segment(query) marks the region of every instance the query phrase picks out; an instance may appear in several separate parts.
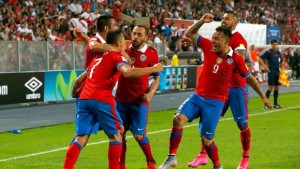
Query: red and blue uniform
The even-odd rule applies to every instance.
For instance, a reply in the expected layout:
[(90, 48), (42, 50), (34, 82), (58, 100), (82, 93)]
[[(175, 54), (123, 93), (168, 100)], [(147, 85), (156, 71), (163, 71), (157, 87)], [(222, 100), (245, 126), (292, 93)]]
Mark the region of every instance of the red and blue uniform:
[[(148, 93), (149, 79), (150, 75), (145, 75), (138, 78), (125, 78), (122, 74), (119, 79), (118, 84), (117, 90), (115, 98), (117, 102), (117, 109), (124, 123), (125, 129), (130, 129), (133, 134), (138, 134), (142, 135), (145, 134), (148, 116), (148, 102), (145, 102), (143, 99), (144, 94)], [(130, 57), (132, 62), (131, 67), (138, 68), (142, 68), (151, 67), (158, 63), (158, 55), (156, 50), (152, 47), (145, 44), (142, 48), (136, 49), (131, 47), (126, 51)], [(151, 74), (151, 76), (159, 76), (159, 72), (154, 74)]]
[[(224, 106), (222, 114), (223, 117), (229, 107), (230, 106), (234, 119), (238, 124), (241, 128), (242, 127), (242, 123), (248, 119), (248, 105), (247, 107), (248, 99), (248, 90), (247, 83), (246, 79), (242, 77), (238, 71), (239, 70), (235, 70), (232, 76), (232, 80), (230, 81), (229, 96), (227, 101)], [(229, 41), (229, 46), (234, 50), (247, 50), (247, 42), (239, 32), (235, 31)]]
[(198, 35), (197, 46), (201, 48), (204, 54), (204, 64), (203, 71), (198, 81), (198, 84), (193, 94), (181, 105), (177, 111), (177, 113), (182, 113), (191, 121), (196, 118), (200, 117), (199, 128), (202, 135), (209, 139), (213, 138), (217, 124), (223, 108), (225, 102), (227, 101), (228, 95), (229, 82), (231, 81), (232, 75), (235, 70), (238, 70), (242, 77), (246, 77), (250, 75), (250, 72), (247, 70), (245, 62), (242, 57), (237, 54), (230, 48), (230, 51), (224, 56), (220, 57), (212, 51), (212, 42), (208, 39)]
[(119, 77), (118, 67), (124, 64), (127, 64), (126, 58), (122, 56), (119, 52), (107, 52), (101, 56), (94, 58), (89, 67), (87, 76), (84, 87), (80, 95), (79, 107), (78, 109), (76, 121), (77, 125), (76, 131), (76, 135), (90, 134), (94, 125), (98, 122), (99, 124), (107, 135), (111, 135), (116, 134), (122, 124), (122, 121), (119, 115), (115, 109), (115, 102), (112, 93), (113, 88)]
[[(85, 71), (88, 68), (93, 59), (99, 55), (103, 54), (96, 51), (91, 51), (90, 47), (89, 46), (90, 43), (93, 42), (101, 43), (105, 44), (106, 42), (97, 32), (96, 36), (90, 38), (90, 39), (86, 47), (86, 53), (84, 69)], [(76, 90), (77, 96), (79, 96), (82, 91), (85, 84), (85, 82), (83, 82), (77, 91)], [(99, 124), (97, 123), (96, 123), (92, 132), (93, 134), (97, 134), (99, 128)], [(78, 109), (79, 97), (76, 97), (76, 109)]]

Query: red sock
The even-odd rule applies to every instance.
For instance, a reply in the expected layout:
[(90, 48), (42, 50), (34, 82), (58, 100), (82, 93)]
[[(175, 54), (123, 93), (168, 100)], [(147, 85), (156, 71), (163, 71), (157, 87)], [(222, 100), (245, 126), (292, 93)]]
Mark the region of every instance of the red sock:
[(240, 130), (240, 137), (242, 145), (243, 151), (243, 156), (249, 157), (250, 149), (250, 143), (251, 135), (250, 128), (247, 126), (243, 126), (245, 127), (241, 127)]
[(181, 141), (182, 138), (183, 128), (178, 128), (180, 129), (174, 128), (173, 127), (170, 135), (169, 148), (169, 154), (176, 154), (177, 152), (177, 150)]
[(204, 147), (206, 148), (206, 151), (210, 159), (212, 160), (214, 167), (220, 166), (220, 161), (218, 153), (218, 149), (215, 143), (214, 142), (213, 140), (212, 143), (208, 146)]
[(111, 141), (109, 144), (108, 154), (109, 168), (110, 169), (119, 169), (120, 167), (120, 159), (122, 147), (120, 142), (116, 141)]
[(201, 147), (200, 154), (207, 154), (205, 147), (205, 146), (202, 145)]
[(126, 158), (125, 160), (127, 148), (126, 141), (124, 138), (122, 141), (122, 150), (120, 160), (120, 169), (126, 169), (126, 163), (125, 165)]
[(64, 162), (64, 169), (73, 169), (77, 160), (79, 155), (82, 148), (80, 144), (76, 142), (73, 142), (69, 147), (67, 151), (66, 156)]
[(153, 162), (154, 160), (151, 150), (150, 143), (147, 136), (145, 134), (144, 137), (138, 141), (139, 145), (141, 148), (143, 152), (146, 157), (147, 162)]

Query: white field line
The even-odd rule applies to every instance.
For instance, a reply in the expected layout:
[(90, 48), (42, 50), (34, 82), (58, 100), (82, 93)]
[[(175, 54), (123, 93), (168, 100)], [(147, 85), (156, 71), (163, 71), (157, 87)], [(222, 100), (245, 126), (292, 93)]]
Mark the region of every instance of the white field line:
[[(26, 158), (30, 157), (35, 156), (52, 153), (55, 152), (65, 150), (69, 148), (67, 147), (61, 147), (63, 148), (54, 149), (52, 150), (35, 153), (29, 154), (26, 155), (13, 157), (4, 159), (0, 159), (0, 162), (5, 162), (20, 159)], [(293, 109), (300, 108), (300, 106), (294, 106), (296, 107), (291, 107), (280, 109), (273, 110), (260, 113), (252, 114), (248, 115), (251, 116), (258, 116), (262, 115), (269, 114), (282, 111)], [(148, 135), (155, 134), (163, 132), (170, 131), (170, 127), (169, 129), (165, 129), (151, 132), (147, 133)], [(97, 142), (89, 143), (88, 146), (93, 145), (101, 144), (106, 143), (109, 141), (107, 140)], [(190, 124), (192, 125), (187, 125), (183, 127), (185, 128), (191, 127), (195, 126), (198, 126), (198, 124)], [(220, 121), (226, 121), (234, 119), (232, 118), (223, 118), (225, 119), (220, 119)], [(132, 138), (132, 136), (129, 136), (125, 138)]]

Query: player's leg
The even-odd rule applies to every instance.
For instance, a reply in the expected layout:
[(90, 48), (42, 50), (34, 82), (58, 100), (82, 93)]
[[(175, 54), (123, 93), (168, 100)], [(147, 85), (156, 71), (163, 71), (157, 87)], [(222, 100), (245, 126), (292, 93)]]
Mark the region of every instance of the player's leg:
[(120, 168), (120, 160), (122, 148), (122, 143), (121, 145), (122, 138), (120, 133), (122, 133), (124, 129), (119, 113), (116, 111), (115, 106), (114, 104), (110, 104), (102, 102), (98, 102), (98, 104), (93, 107), (93, 112), (98, 122), (102, 128), (109, 139), (108, 160), (108, 167), (109, 169), (113, 169)]
[(92, 102), (87, 100), (83, 100), (81, 101), (80, 101), (76, 119), (76, 136), (72, 143), (70, 145), (67, 151), (64, 163), (64, 169), (73, 169), (77, 160), (81, 150), (85, 147), (88, 141), (88, 137), (92, 130), (93, 125), (97, 122), (93, 119), (93, 115), (89, 112), (89, 107), (91, 103)]
[(237, 125), (240, 130), (240, 138), (242, 146), (242, 157), (240, 162), (238, 166), (238, 169), (247, 169), (249, 165), (250, 146), (251, 136), (250, 128), (249, 128), (247, 120), (248, 119), (247, 92), (247, 86), (239, 88), (230, 88), (229, 95), (230, 106), (231, 108), (234, 119), (237, 124)]
[[(190, 167), (196, 168), (198, 166), (202, 165), (206, 165), (207, 163), (207, 155), (206, 151), (205, 146), (201, 144), (200, 153), (195, 156), (193, 161), (189, 162), (188, 165)], [(229, 107), (229, 102), (227, 101), (224, 105), (221, 113), (221, 117), (223, 117), (226, 113)], [(201, 132), (202, 124), (200, 124), (198, 129), (199, 131), (200, 134)], [(200, 137), (201, 139), (201, 134)]]
[(128, 112), (128, 104), (116, 101), (116, 109), (118, 112), (123, 122), (124, 128), (124, 132), (122, 132), (120, 133), (122, 138), (122, 149), (120, 161), (120, 169), (126, 169), (126, 153), (127, 149), (126, 138), (126, 134), (130, 127), (130, 123), (131, 119), (130, 112)]
[(201, 103), (201, 98), (197, 95), (194, 92), (179, 108), (176, 112), (175, 116), (173, 118), (173, 125), (170, 136), (169, 145), (169, 152), (167, 157), (163, 163), (163, 164), (159, 166), (159, 169), (166, 169), (173, 166), (173, 167), (177, 165), (176, 155), (178, 147), (181, 141), (182, 137), (183, 129), (183, 125), (187, 122), (199, 117), (199, 106)]
[(131, 104), (129, 110), (130, 108), (131, 124), (131, 132), (132, 132), (135, 139), (138, 143), (144, 154), (146, 158), (147, 164), (147, 168), (150, 169), (155, 169), (156, 167), (156, 163), (153, 157), (149, 140), (146, 132), (146, 128), (148, 120), (148, 105), (144, 104)]
[(205, 99), (205, 102), (203, 102), (203, 106), (201, 110), (201, 117), (200, 115), (202, 125), (201, 130), (201, 140), (206, 150), (207, 154), (212, 161), (213, 163), (214, 168), (222, 168), (221, 165), (219, 156), (218, 152), (218, 148), (213, 139), (215, 132), (224, 104), (223, 102), (217, 100)]

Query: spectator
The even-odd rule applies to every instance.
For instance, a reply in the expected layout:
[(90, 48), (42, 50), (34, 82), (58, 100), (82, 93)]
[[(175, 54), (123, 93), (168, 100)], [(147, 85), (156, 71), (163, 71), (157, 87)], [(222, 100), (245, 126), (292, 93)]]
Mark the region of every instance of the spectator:
[(172, 57), (172, 60), (171, 65), (174, 66), (179, 66), (178, 54), (179, 52), (177, 49)]

